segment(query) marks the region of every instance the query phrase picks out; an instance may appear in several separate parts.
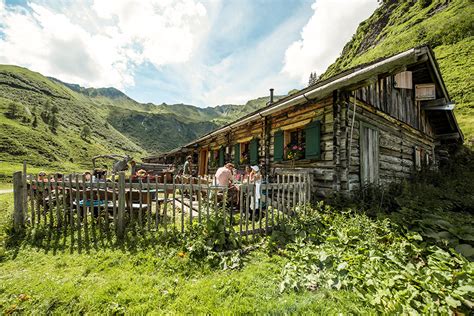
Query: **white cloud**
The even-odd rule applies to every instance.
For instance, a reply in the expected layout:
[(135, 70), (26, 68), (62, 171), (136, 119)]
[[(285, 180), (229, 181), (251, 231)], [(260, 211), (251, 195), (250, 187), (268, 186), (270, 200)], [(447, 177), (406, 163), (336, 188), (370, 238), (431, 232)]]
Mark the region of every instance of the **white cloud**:
[(311, 72), (315, 71), (319, 76), (336, 59), (347, 41), (351, 39), (356, 30), (358, 24), (370, 16), (378, 5), (377, 0), (316, 0), (312, 7), (314, 14), (301, 32), (301, 39), (292, 43), (286, 50), (283, 72), (294, 78), (298, 78), (301, 83), (306, 83)]
[[(28, 9), (5, 5), (4, 1), (0, 0), (0, 63), (17, 64), (63, 80), (90, 86), (111, 86), (123, 88), (134, 84), (134, 67), (144, 62), (149, 62), (157, 67), (169, 64), (186, 62), (192, 55), (205, 27), (206, 9), (202, 4), (194, 0), (165, 1), (161, 0), (145, 1), (134, 0), (114, 1), (95, 0), (90, 8), (72, 2), (69, 7), (54, 9), (46, 5), (33, 2), (28, 4)], [(73, 10), (80, 6), (80, 11)]]

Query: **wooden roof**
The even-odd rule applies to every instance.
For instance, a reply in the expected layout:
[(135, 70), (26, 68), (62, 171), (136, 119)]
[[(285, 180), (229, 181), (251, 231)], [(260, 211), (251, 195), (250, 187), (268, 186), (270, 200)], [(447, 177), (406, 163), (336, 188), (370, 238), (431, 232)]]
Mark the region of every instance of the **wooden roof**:
[[(452, 103), (440, 72), (439, 67), (434, 57), (433, 51), (427, 46), (420, 46), (392, 56), (376, 60), (370, 63), (360, 65), (344, 71), (325, 80), (320, 81), (297, 92), (255, 111), (248, 114), (231, 123), (225, 125), (195, 140), (162, 156), (180, 151), (180, 149), (188, 148), (212, 136), (223, 132), (235, 127), (271, 114), (277, 111), (312, 100), (317, 100), (326, 97), (336, 90), (343, 89), (347, 90), (356, 88), (365, 85), (368, 81), (377, 76), (382, 74), (391, 73), (417, 63), (425, 63), (429, 65), (436, 83), (441, 89), (442, 96), (446, 103)], [(436, 113), (436, 111), (430, 111), (437, 121), (439, 125), (443, 125), (443, 133), (453, 136), (462, 142), (463, 136), (455, 118), (452, 110), (442, 110), (443, 114)], [(450, 129), (445, 127), (450, 125)], [(444, 119), (440, 120), (441, 115)]]

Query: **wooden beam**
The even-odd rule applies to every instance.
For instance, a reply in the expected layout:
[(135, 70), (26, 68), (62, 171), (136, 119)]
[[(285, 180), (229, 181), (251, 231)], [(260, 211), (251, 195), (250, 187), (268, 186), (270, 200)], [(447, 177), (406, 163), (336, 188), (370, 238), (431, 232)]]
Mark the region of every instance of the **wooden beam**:
[(446, 134), (441, 134), (436, 136), (436, 139), (440, 140), (451, 139), (458, 139), (460, 138), (460, 134), (458, 133), (450, 133)]
[(448, 104), (445, 98), (441, 98), (439, 99), (431, 100), (421, 101), (421, 104), (423, 108), (426, 107), (440, 106)]
[(455, 106), (455, 104), (451, 103), (452, 104), (448, 104), (436, 106), (423, 106), (422, 109), (426, 111), (438, 110), (445, 111), (450, 111), (454, 110)]

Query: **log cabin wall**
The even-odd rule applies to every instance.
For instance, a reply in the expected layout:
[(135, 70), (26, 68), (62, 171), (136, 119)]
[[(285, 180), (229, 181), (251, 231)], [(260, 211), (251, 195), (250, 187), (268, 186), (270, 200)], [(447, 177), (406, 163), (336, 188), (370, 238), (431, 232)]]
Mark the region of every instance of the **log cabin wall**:
[[(333, 97), (329, 96), (319, 101), (312, 101), (275, 113), (269, 118), (270, 132), (271, 135), (268, 146), (269, 150), (268, 157), (270, 170), (285, 169), (301, 169), (310, 171), (312, 181), (312, 188), (313, 196), (326, 196), (333, 191), (333, 181), (335, 174), (334, 169), (333, 134), (334, 128)], [(320, 148), (321, 155), (320, 159), (303, 159), (294, 161), (286, 160), (276, 162), (274, 158), (274, 133), (280, 130), (286, 131), (296, 128), (304, 128), (306, 125), (318, 119), (321, 123)]]
[[(360, 186), (362, 169), (361, 160), (361, 126), (367, 126), (377, 131), (378, 143), (377, 153), (378, 157), (378, 183), (383, 184), (412, 177), (416, 171), (419, 164), (428, 164), (433, 161), (434, 151), (434, 141), (429, 123), (425, 122), (426, 129), (422, 131), (414, 126), (420, 126), (423, 130), (423, 125), (416, 125), (417, 119), (421, 117), (413, 97), (402, 98), (403, 93), (399, 94), (402, 101), (397, 97), (397, 103), (388, 102), (393, 98), (381, 98), (375, 97), (374, 89), (378, 89), (372, 85), (347, 93), (340, 99), (341, 107), (341, 115), (343, 123), (341, 146), (342, 167), (340, 177), (343, 191), (349, 191)], [(394, 95), (398, 93), (393, 91), (385, 95)], [(354, 118), (354, 102), (356, 111)], [(353, 98), (356, 91), (357, 99)], [(396, 109), (401, 106), (401, 110)]]
[[(433, 137), (433, 130), (430, 125), (427, 117), (424, 111), (421, 110), (421, 105), (419, 101), (415, 101), (415, 89), (414, 85), (419, 82), (414, 81), (412, 84), (410, 89), (400, 88), (395, 88), (395, 75), (390, 75), (388, 76), (382, 76), (374, 82), (360, 89), (359, 99), (364, 102), (385, 113), (390, 115), (398, 120), (407, 124), (412, 127), (421, 131), (429, 136)], [(418, 78), (415, 76), (414, 80)]]
[[(334, 103), (332, 95), (320, 101), (308, 101), (307, 103), (279, 111), (269, 116), (260, 118), (249, 123), (230, 130), (225, 130), (218, 134), (199, 143), (196, 150), (200, 148), (209, 149), (210, 155), (214, 155), (222, 146), (226, 152), (225, 161), (235, 162), (235, 145), (248, 143), (255, 138), (258, 142), (258, 164), (269, 174), (273, 174), (280, 169), (310, 172), (312, 179), (312, 191), (318, 196), (324, 196), (333, 191), (334, 166), (333, 161), (333, 142), (334, 118), (333, 107)], [(276, 162), (274, 158), (274, 136), (276, 131), (288, 131), (296, 129), (304, 129), (307, 125), (316, 120), (321, 121), (320, 149), (321, 157), (317, 159), (284, 160)], [(219, 166), (214, 159), (209, 156), (208, 174), (214, 174)], [(242, 169), (243, 165), (238, 168)]]

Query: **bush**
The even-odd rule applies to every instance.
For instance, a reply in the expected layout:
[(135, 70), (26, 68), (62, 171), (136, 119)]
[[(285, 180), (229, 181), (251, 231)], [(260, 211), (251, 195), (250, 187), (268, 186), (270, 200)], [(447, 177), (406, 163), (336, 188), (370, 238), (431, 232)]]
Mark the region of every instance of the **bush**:
[(317, 222), (294, 218), (278, 228), (274, 235), (292, 233), (291, 242), (278, 251), (290, 259), (281, 273), (280, 291), (291, 291), (332, 289), (352, 291), (357, 294), (360, 299), (384, 313), (410, 314), (417, 313), (435, 313), (450, 314), (454, 312), (468, 312), (473, 305), (470, 299), (474, 293), (472, 282), (474, 275), (474, 264), (450, 250), (446, 251), (438, 247), (427, 244), (418, 233), (404, 233), (402, 229), (387, 219), (374, 221), (365, 215), (351, 212), (341, 213), (334, 209), (318, 205)]

